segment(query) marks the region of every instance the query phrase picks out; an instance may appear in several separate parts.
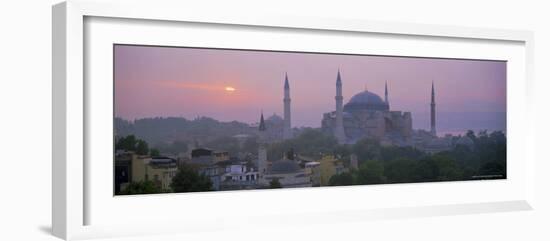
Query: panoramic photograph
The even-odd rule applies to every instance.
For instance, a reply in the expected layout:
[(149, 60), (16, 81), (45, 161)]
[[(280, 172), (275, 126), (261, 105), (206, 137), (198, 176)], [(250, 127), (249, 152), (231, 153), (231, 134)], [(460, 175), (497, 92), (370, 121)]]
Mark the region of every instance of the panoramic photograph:
[(506, 133), (506, 61), (302, 52), (179, 47), (114, 44), (113, 48), (114, 68), (114, 175), (114, 195), (170, 193), (338, 186), (506, 179), (507, 138)]

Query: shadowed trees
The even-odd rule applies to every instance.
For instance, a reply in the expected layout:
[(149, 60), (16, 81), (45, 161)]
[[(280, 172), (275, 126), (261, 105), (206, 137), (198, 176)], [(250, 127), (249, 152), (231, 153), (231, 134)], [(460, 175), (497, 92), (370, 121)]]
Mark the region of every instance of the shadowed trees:
[(386, 178), (384, 175), (384, 168), (383, 164), (379, 161), (373, 160), (367, 160), (359, 165), (359, 169), (356, 173), (356, 177), (355, 179), (357, 184), (381, 184), (386, 182)]
[(274, 179), (272, 180), (271, 180), (269, 184), (269, 188), (273, 189), (278, 188), (282, 188), (282, 186), (278, 179)]
[(207, 176), (199, 174), (195, 168), (188, 164), (184, 164), (179, 166), (177, 174), (173, 178), (170, 186), (174, 192), (188, 192), (211, 191), (212, 189), (212, 182)]
[(149, 155), (153, 157), (157, 157), (160, 156), (160, 151), (157, 149), (152, 148), (151, 150), (150, 148)]
[(124, 195), (145, 194), (152, 194), (164, 192), (156, 184), (151, 181), (142, 181), (140, 182), (133, 182), (129, 183), (127, 187), (122, 190), (119, 194), (120, 195)]
[(473, 146), (467, 146), (458, 144), (450, 150), (433, 154), (429, 154), (410, 147), (387, 147), (381, 146), (374, 140), (361, 140), (349, 148), (358, 155), (359, 169), (336, 175), (331, 178), (329, 184), (334, 186), (341, 185), (373, 184), (388, 183), (405, 183), (485, 179), (506, 178), (506, 136), (501, 132), (493, 132), (489, 134), (485, 131), (481, 131), (476, 135), (472, 130), (465, 135), (473, 141)]
[(115, 144), (115, 149), (118, 150), (133, 151), (137, 154), (141, 155), (145, 155), (149, 154), (149, 147), (147, 143), (147, 142), (137, 138), (133, 135), (128, 135), (128, 136), (120, 138)]

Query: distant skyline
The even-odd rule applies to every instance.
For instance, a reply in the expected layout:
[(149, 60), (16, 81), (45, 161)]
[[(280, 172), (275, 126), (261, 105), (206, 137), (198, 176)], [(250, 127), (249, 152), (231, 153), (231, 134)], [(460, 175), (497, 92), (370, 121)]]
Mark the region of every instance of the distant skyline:
[(390, 110), (412, 111), (414, 128), (429, 129), (429, 105), (432, 80), (435, 85), (438, 130), (444, 131), (460, 131), (466, 129), (481, 129), (504, 130), (506, 125), (506, 61), (469, 60), (399, 57), (277, 52), (141, 46), (116, 45), (114, 49), (115, 73), (115, 116), (128, 120), (151, 117), (183, 117), (190, 119), (200, 116), (207, 116), (222, 121), (239, 121), (249, 123), (256, 123), (262, 110), (267, 117), (275, 113), (282, 117), (284, 76), (287, 72), (290, 84), (292, 112), (292, 126), (320, 127), (322, 114), (335, 110), (335, 85), (338, 68), (342, 75), (344, 104), (354, 95), (366, 89), (384, 98), (384, 82), (388, 83)]

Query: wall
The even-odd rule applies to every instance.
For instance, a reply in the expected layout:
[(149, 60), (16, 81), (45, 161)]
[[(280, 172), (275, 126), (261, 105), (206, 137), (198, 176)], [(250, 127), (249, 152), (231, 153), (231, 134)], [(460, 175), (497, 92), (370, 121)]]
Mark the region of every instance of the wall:
[[(0, 98), (2, 118), (0, 124), (0, 141), (3, 152), (1, 168), (5, 170), (21, 170), (5, 172), (1, 175), (2, 193), (0, 200), (0, 240), (57, 240), (49, 234), (51, 198), (51, 70), (51, 18), (50, 5), (59, 1), (31, 0), (3, 1), (0, 10), (0, 42)], [(243, 2), (239, 0), (220, 3), (201, 3), (211, 7), (212, 15), (219, 11), (232, 11), (241, 12), (262, 10), (294, 15), (338, 17), (484, 27), (535, 30), (535, 55), (536, 98), (538, 141), (537, 149), (540, 157), (547, 141), (545, 137), (549, 136), (549, 126), (545, 124), (549, 118), (547, 104), (550, 100), (549, 89), (550, 70), (545, 66), (549, 63), (550, 45), (550, 18), (545, 1), (459, 0), (448, 1), (426, 0), (351, 1), (343, 0), (326, 2), (281, 0)], [(537, 201), (535, 211), (523, 212), (424, 218), (417, 219), (318, 225), (305, 224), (297, 227), (272, 230), (251, 230), (208, 232), (170, 237), (149, 237), (117, 239), (122, 240), (164, 240), (222, 239), (244, 235), (269, 240), (294, 240), (299, 238), (309, 240), (386, 240), (497, 240), (549, 240), (550, 236), (547, 229), (550, 217), (548, 184), (550, 180), (543, 171), (539, 171), (537, 177)], [(549, 164), (540, 160), (537, 170), (549, 170)]]

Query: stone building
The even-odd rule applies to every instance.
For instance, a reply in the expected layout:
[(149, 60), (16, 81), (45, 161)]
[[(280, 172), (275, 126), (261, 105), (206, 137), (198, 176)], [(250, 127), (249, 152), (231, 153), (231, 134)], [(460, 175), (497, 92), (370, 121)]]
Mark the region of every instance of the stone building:
[(232, 159), (222, 162), (217, 163), (218, 166), (223, 167), (223, 174), (221, 175), (220, 190), (234, 190), (253, 189), (257, 188), (258, 183), (259, 175), (258, 171), (253, 163), (241, 160), (237, 158), (232, 158)]
[(177, 173), (177, 164), (175, 159), (164, 157), (151, 157), (147, 155), (139, 155), (131, 151), (122, 151), (115, 154), (115, 194), (119, 193), (127, 187), (129, 183), (134, 182), (152, 181), (157, 187), (163, 190), (170, 190), (170, 184), (173, 178)]
[(320, 159), (316, 162), (320, 163), (320, 185), (323, 186), (328, 186), (329, 184), (330, 178), (335, 175), (350, 171), (349, 170), (349, 169), (345, 167), (342, 160), (337, 159), (332, 155), (325, 155)]
[(343, 85), (340, 73), (338, 71), (336, 85), (336, 110), (331, 112), (325, 113), (322, 120), (322, 128), (325, 133), (333, 134), (340, 144), (352, 144), (363, 138), (371, 138), (379, 140), (384, 144), (402, 146), (411, 145), (412, 129), (412, 117), (410, 112), (395, 111), (391, 110), (389, 105), (387, 83), (385, 87), (385, 96), (384, 100), (376, 94), (367, 90), (363, 91), (352, 96), (348, 102), (342, 107), (343, 98), (342, 93)]
[(311, 187), (312, 185), (311, 172), (306, 172), (305, 168), (301, 168), (299, 164), (296, 160), (289, 159), (285, 156), (284, 158), (276, 161), (271, 162), (271, 163), (264, 174), (261, 180), (263, 186), (268, 186), (271, 181), (275, 179), (279, 181), (279, 182), (283, 188), (298, 187)]
[(265, 119), (265, 123), (266, 129), (265, 134), (265, 138), (267, 142), (275, 142), (283, 140), (284, 119), (278, 115), (274, 113), (272, 115)]

